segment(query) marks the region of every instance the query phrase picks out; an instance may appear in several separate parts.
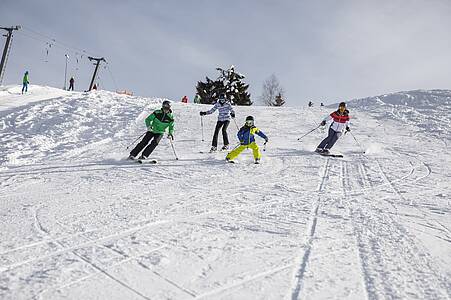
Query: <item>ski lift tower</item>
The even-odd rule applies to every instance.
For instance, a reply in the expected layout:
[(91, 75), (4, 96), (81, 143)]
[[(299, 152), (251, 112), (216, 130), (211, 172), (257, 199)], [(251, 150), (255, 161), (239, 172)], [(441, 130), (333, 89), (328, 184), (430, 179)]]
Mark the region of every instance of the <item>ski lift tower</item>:
[(3, 79), (4, 73), (5, 68), (6, 70), (6, 64), (9, 53), (9, 52), (11, 45), (11, 41), (13, 33), (14, 30), (18, 30), (22, 27), (20, 26), (16, 26), (14, 27), (10, 27), (8, 28), (4, 27), (0, 27), (0, 29), (7, 31), (7, 35), (2, 35), (6, 37), (6, 41), (1, 60), (0, 67), (0, 83), (1, 85)]
[(91, 91), (94, 84), (95, 79), (97, 75), (98, 69), (100, 65), (100, 62), (106, 62), (106, 61), (103, 57), (101, 58), (97, 58), (89, 57), (87, 58), (91, 61), (95, 61), (95, 65), (96, 65), (92, 79), (89, 87), (88, 91)]

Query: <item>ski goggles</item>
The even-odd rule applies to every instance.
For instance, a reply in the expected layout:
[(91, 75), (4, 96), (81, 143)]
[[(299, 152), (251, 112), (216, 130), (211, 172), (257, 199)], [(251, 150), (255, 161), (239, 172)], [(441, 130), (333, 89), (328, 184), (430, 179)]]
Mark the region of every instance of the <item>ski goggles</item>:
[(252, 120), (246, 120), (245, 123), (247, 126), (253, 126), (254, 125), (254, 121)]
[(170, 105), (164, 105), (162, 106), (163, 110), (170, 110)]

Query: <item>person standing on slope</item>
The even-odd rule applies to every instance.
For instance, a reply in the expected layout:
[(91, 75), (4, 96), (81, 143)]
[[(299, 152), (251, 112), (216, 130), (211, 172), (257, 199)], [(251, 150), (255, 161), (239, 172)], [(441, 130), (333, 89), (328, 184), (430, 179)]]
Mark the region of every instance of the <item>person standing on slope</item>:
[(341, 102), (339, 105), (338, 110), (333, 112), (326, 118), (321, 122), (320, 126), (325, 126), (327, 122), (333, 120), (329, 128), (329, 132), (327, 137), (320, 143), (315, 151), (321, 154), (329, 154), (329, 151), (333, 146), (341, 135), (344, 130), (350, 131), (349, 124), (350, 117), (349, 112), (346, 108), (345, 102)]
[(23, 80), (22, 95), (25, 91), (25, 94), (28, 90), (29, 78), (29, 72), (27, 71), (24, 73)]
[(219, 111), (218, 118), (214, 133), (212, 142), (212, 146), (210, 152), (213, 152), (217, 150), (218, 138), (219, 131), (222, 127), (222, 132), (224, 147), (223, 145), (222, 150), (227, 150), (229, 146), (229, 142), (227, 133), (227, 129), (230, 123), (230, 117), (235, 118), (235, 113), (230, 103), (226, 99), (225, 94), (221, 94), (218, 100), (214, 106), (209, 110), (205, 112), (201, 111), (200, 114), (202, 116), (211, 114), (217, 110)]
[(69, 86), (68, 91), (74, 91), (74, 83), (75, 81), (73, 77), (71, 77), (69, 81)]
[(165, 132), (168, 127), (168, 138), (173, 139), (174, 127), (174, 117), (172, 113), (171, 106), (169, 101), (165, 100), (162, 104), (162, 108), (157, 110), (156, 110), (145, 119), (145, 123), (147, 128), (147, 132), (141, 141), (130, 153), (129, 159), (135, 159), (142, 150), (144, 149), (139, 159), (147, 159), (154, 150), (159, 143)]
[(245, 125), (238, 131), (237, 136), (240, 142), (240, 146), (229, 152), (226, 157), (226, 161), (231, 162), (244, 150), (249, 148), (253, 150), (253, 155), (257, 165), (260, 161), (261, 157), (261, 153), (257, 144), (256, 144), (254, 135), (256, 134), (263, 138), (267, 144), (269, 138), (259, 129), (254, 125), (254, 118), (251, 116), (246, 117)]

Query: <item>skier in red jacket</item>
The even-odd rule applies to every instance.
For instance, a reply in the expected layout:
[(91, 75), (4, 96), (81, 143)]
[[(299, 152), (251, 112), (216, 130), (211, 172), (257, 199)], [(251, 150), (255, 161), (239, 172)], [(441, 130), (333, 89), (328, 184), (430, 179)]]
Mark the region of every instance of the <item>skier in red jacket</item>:
[(327, 137), (320, 143), (315, 151), (321, 154), (329, 154), (329, 150), (331, 149), (338, 139), (342, 134), (344, 130), (350, 131), (349, 124), (350, 117), (349, 116), (349, 112), (346, 108), (345, 102), (341, 102), (337, 111), (332, 112), (330, 115), (321, 122), (321, 126), (325, 126), (327, 121), (333, 120), (329, 128), (329, 132)]

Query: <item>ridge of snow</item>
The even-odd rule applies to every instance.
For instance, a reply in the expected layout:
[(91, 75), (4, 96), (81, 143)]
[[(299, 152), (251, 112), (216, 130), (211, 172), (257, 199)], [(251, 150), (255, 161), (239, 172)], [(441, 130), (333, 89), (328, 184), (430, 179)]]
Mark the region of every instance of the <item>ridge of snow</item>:
[(353, 100), (347, 102), (347, 106), (351, 109), (358, 109), (366, 112), (376, 118), (380, 118), (381, 122), (388, 119), (402, 122), (417, 132), (422, 132), (443, 138), (449, 140), (451, 139), (451, 90), (440, 90), (418, 90), (393, 93)]

